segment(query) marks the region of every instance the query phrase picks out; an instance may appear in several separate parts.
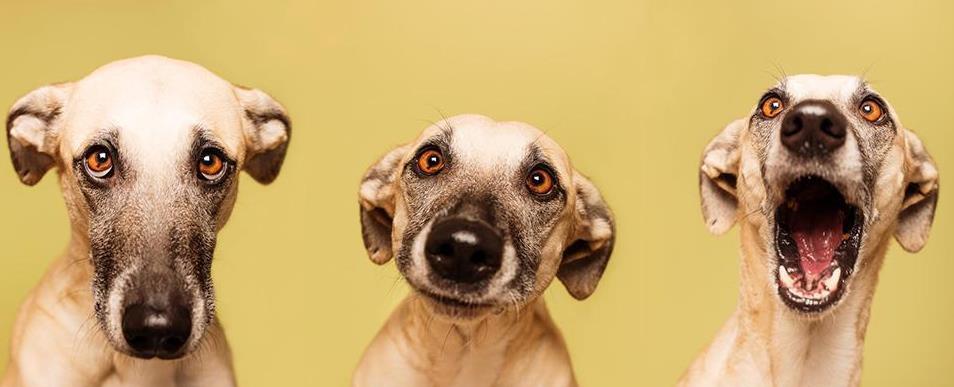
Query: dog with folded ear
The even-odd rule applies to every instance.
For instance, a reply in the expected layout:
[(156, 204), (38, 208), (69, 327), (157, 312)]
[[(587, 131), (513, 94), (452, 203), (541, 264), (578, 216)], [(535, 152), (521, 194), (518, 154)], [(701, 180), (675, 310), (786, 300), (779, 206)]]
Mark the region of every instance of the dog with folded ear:
[(594, 185), (573, 168), (566, 154), (554, 141), (530, 125), (516, 122), (498, 122), (480, 115), (461, 115), (437, 122), (411, 143), (393, 150), (370, 168), (360, 186), (360, 215), (365, 246), (372, 261), (381, 265), (394, 258), (399, 270), (413, 290), (387, 322), (366, 351), (354, 376), (354, 386), (576, 386), (566, 346), (543, 301), (542, 293), (554, 278), (558, 278), (574, 298), (585, 299), (593, 293), (612, 253), (615, 234), (613, 216)]
[(854, 76), (801, 74), (787, 77), (763, 93), (749, 114), (728, 124), (704, 150), (699, 174), (702, 210), (708, 230), (721, 235), (738, 223), (741, 237), (740, 295), (738, 308), (716, 337), (685, 374), (679, 386), (856, 386), (860, 384), (864, 339), (879, 273), (893, 239), (906, 251), (919, 252), (927, 243), (939, 197), (939, 170), (919, 137), (902, 123), (895, 109), (863, 79)]
[(257, 181), (268, 184), (277, 177), (289, 143), (289, 120), (283, 107), (263, 91), (236, 87), (196, 64), (155, 56), (148, 56), (112, 62), (79, 81), (42, 87), (15, 102), (7, 118), (7, 137), (14, 168), (22, 183), (33, 185), (54, 168), (67, 207), (72, 233), (65, 253), (56, 261), (22, 305), (14, 328), (10, 360), (0, 385), (6, 387), (99, 386), (234, 386), (230, 351), (215, 313), (211, 266), (217, 233), (226, 224), (236, 198), (240, 171), (246, 171)]

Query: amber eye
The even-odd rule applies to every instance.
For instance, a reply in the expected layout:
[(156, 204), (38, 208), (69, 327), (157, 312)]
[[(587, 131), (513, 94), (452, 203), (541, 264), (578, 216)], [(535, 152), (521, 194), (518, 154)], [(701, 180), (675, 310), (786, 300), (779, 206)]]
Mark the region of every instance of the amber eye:
[(526, 184), (531, 193), (538, 195), (546, 195), (553, 191), (555, 184), (555, 180), (551, 172), (546, 168), (538, 166), (536, 167), (528, 174)]
[(773, 118), (779, 115), (784, 108), (784, 104), (780, 98), (773, 96), (765, 99), (762, 103), (760, 109), (762, 115), (767, 118)]
[(426, 149), (420, 153), (417, 159), (417, 167), (420, 172), (427, 175), (434, 175), (440, 172), (445, 167), (445, 161), (442, 153), (437, 149)]
[(113, 171), (113, 162), (110, 150), (104, 146), (96, 145), (88, 149), (85, 156), (85, 167), (87, 174), (95, 178), (105, 178), (110, 176)]
[(868, 121), (873, 123), (877, 122), (883, 118), (884, 114), (884, 110), (881, 105), (877, 101), (870, 99), (863, 101), (859, 108), (860, 114)]
[(226, 162), (220, 151), (210, 148), (202, 151), (198, 161), (198, 174), (203, 180), (210, 181), (215, 181), (221, 178), (226, 173)]

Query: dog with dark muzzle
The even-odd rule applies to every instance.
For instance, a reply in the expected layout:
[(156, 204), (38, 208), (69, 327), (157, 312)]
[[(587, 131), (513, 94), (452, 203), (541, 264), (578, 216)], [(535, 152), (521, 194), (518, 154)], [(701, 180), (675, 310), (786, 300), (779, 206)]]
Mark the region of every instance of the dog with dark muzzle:
[(740, 306), (709, 347), (690, 368), (679, 385), (688, 386), (852, 386), (860, 384), (863, 345), (878, 274), (893, 236), (906, 251), (917, 252), (926, 245), (938, 198), (939, 178), (937, 168), (918, 137), (901, 123), (895, 110), (862, 79), (851, 76), (800, 75), (788, 77), (764, 94), (751, 115), (731, 123), (705, 149), (701, 169), (702, 210), (709, 230), (720, 235), (739, 222), (742, 240)]
[(568, 354), (559, 331), (550, 318), (541, 295), (554, 277), (559, 278), (574, 298), (583, 299), (592, 294), (605, 269), (614, 245), (614, 220), (594, 185), (572, 167), (565, 153), (551, 138), (525, 123), (495, 121), (479, 115), (463, 115), (444, 120), (426, 129), (416, 141), (392, 151), (371, 167), (360, 186), (360, 215), (365, 245), (373, 263), (384, 264), (394, 256), (398, 268), (413, 290), (370, 344), (353, 377), (355, 386), (576, 386)]
[(245, 170), (258, 182), (268, 183), (277, 177), (289, 140), (289, 121), (282, 106), (262, 91), (236, 87), (195, 64), (150, 55), (107, 64), (80, 81), (40, 87), (15, 103), (7, 119), (8, 141), (15, 169), (23, 184), (35, 185), (49, 169), (56, 168), (72, 231), (66, 253), (55, 262), (21, 308), (14, 330), (11, 359), (1, 386), (231, 386), (235, 384), (228, 345), (214, 313), (214, 297), (210, 271), (217, 232), (225, 225), (236, 198), (240, 170)]

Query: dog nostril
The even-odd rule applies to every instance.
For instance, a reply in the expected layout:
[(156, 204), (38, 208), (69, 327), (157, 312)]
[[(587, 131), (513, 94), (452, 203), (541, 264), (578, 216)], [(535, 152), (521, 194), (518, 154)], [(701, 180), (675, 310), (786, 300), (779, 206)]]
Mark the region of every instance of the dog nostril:
[(783, 135), (790, 136), (796, 134), (800, 132), (803, 126), (803, 121), (801, 116), (796, 115), (791, 118), (787, 125), (783, 125)]
[(822, 132), (833, 138), (838, 139), (845, 138), (846, 132), (843, 126), (839, 125), (834, 121), (830, 118), (826, 117), (820, 124), (820, 128)]
[(449, 243), (443, 243), (438, 246), (435, 253), (442, 258), (447, 257), (453, 256), (455, 251), (454, 246)]
[(820, 130), (829, 135), (834, 136), (836, 135), (831, 131), (834, 125), (834, 123), (828, 118), (824, 118), (820, 124)]
[(127, 337), (126, 339), (129, 346), (135, 349), (140, 350), (144, 348), (148, 348), (151, 344), (151, 338), (141, 335), (133, 335), (135, 336)]
[(482, 265), (486, 264), (487, 262), (487, 256), (485, 252), (481, 250), (474, 252), (471, 257), (471, 262), (475, 264)]
[(163, 339), (160, 344), (160, 349), (166, 353), (175, 353), (179, 351), (183, 347), (185, 343), (185, 339), (179, 336), (171, 336)]

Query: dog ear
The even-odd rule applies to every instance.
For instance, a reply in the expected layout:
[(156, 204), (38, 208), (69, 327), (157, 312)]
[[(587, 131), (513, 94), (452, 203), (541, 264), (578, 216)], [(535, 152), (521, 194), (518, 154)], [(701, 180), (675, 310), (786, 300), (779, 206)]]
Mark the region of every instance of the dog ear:
[(31, 186), (39, 182), (46, 172), (56, 164), (57, 146), (57, 128), (56, 123), (72, 89), (72, 83), (45, 86), (35, 90), (23, 97), (14, 104), (9, 113), (6, 121), (7, 137), (12, 163), (20, 180), (25, 184)]
[(926, 244), (932, 225), (939, 195), (939, 173), (933, 160), (916, 134), (908, 130), (904, 130), (907, 146), (905, 165), (905, 194), (895, 234), (895, 238), (906, 251), (918, 253)]
[(389, 261), (393, 255), (391, 238), (392, 238), (393, 219), (395, 208), (395, 196), (396, 192), (395, 181), (399, 174), (400, 165), (410, 148), (410, 144), (396, 148), (389, 152), (368, 169), (360, 184), (359, 193), (360, 217), (363, 240), (370, 259), (377, 264), (383, 264)]
[(707, 146), (703, 154), (700, 173), (700, 191), (703, 216), (709, 231), (716, 235), (720, 235), (728, 231), (736, 223), (738, 205), (736, 191), (740, 160), (740, 137), (747, 124), (747, 119), (739, 119), (732, 122), (714, 139)]
[(578, 173), (574, 173), (576, 196), (576, 217), (573, 239), (564, 250), (557, 276), (574, 299), (582, 300), (590, 296), (594, 291), (604, 272), (614, 247), (615, 239), (615, 223), (611, 212), (595, 186), (586, 178)]
[(246, 122), (245, 129), (247, 152), (244, 168), (257, 182), (264, 184), (268, 184), (275, 180), (279, 173), (284, 160), (291, 134), (291, 124), (285, 108), (268, 94), (258, 89), (252, 89), (236, 86), (235, 92), (243, 109)]

